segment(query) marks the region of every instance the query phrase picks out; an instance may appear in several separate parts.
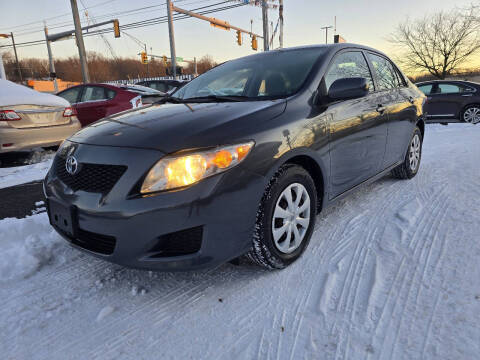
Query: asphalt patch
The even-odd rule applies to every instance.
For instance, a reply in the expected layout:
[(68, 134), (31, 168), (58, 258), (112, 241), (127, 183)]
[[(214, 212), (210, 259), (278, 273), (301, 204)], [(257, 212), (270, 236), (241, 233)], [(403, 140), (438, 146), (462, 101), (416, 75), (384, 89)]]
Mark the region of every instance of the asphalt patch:
[(14, 218), (23, 218), (27, 216), (46, 211), (45, 206), (45, 198), (43, 194), (42, 181), (36, 181), (1, 189), (0, 190), (0, 219), (16, 217)]

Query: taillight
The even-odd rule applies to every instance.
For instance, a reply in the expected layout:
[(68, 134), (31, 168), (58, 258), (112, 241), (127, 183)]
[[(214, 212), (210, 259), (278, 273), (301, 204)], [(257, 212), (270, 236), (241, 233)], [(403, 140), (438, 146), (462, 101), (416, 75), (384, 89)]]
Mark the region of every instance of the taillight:
[(68, 108), (65, 108), (63, 115), (63, 117), (67, 117), (76, 116), (77, 114), (76, 110), (75, 109), (71, 107), (66, 107)]
[(0, 110), (0, 121), (16, 121), (21, 120), (21, 117), (13, 110)]

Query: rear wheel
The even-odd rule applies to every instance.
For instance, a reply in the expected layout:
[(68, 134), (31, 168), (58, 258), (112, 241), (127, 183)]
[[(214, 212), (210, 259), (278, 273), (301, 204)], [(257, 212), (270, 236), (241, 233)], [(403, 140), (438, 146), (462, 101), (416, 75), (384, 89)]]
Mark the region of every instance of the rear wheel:
[(296, 165), (286, 164), (280, 168), (270, 181), (264, 194), (258, 210), (252, 248), (247, 257), (255, 263), (269, 269), (282, 269), (298, 259), (308, 245), (315, 223), (317, 196), (314, 181), (306, 170)]
[(471, 105), (464, 110), (462, 114), (462, 120), (467, 123), (469, 123), (476, 124), (480, 122), (480, 105)]
[(408, 150), (403, 163), (394, 169), (392, 171), (392, 175), (397, 178), (402, 179), (410, 179), (414, 177), (417, 173), (420, 165), (422, 152), (422, 135), (420, 129), (416, 127), (411, 139)]

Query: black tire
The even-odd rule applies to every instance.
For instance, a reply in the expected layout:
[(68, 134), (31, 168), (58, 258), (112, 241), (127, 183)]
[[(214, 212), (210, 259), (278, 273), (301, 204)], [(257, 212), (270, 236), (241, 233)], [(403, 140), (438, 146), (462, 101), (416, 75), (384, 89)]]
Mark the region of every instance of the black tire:
[(473, 121), (475, 122), (466, 121), (465, 117), (465, 113), (470, 109), (478, 109), (476, 110), (480, 112), (480, 105), (469, 105), (462, 111), (461, 116), (461, 120), (466, 123), (478, 124), (480, 122), (476, 121), (478, 122)]
[[(317, 193), (314, 181), (308, 172), (302, 167), (292, 164), (285, 164), (277, 171), (268, 184), (260, 204), (257, 214), (254, 234), (252, 248), (245, 256), (254, 263), (268, 269), (282, 269), (289, 265), (299, 258), (307, 247), (311, 237), (315, 223), (317, 204)], [(281, 252), (276, 246), (273, 239), (272, 228), (272, 222), (277, 201), (284, 190), (289, 186), (296, 183), (301, 184), (306, 190), (310, 199), (310, 208), (309, 223), (304, 236), (298, 248), (294, 251), (288, 254)]]
[[(399, 179), (410, 179), (414, 177), (418, 172), (421, 163), (422, 147), (423, 142), (422, 135), (420, 129), (416, 127), (412, 135), (411, 139), (409, 143), (407, 152), (403, 163), (391, 171), (392, 176)], [(420, 148), (418, 161), (414, 169), (410, 165), (410, 159), (412, 143), (416, 135), (419, 137), (420, 144)]]

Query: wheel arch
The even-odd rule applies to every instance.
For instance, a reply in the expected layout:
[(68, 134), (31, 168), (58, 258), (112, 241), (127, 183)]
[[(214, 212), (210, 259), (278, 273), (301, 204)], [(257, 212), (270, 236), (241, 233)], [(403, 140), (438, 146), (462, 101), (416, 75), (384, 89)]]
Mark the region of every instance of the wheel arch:
[(315, 160), (311, 157), (307, 155), (298, 155), (289, 159), (285, 162), (289, 164), (294, 164), (299, 166), (305, 169), (310, 175), (314, 181), (316, 186), (317, 196), (317, 213), (321, 212), (323, 205), (323, 200), (325, 196), (325, 182), (323, 173), (321, 168)]
[(269, 180), (281, 166), (285, 164), (295, 164), (305, 169), (313, 179), (316, 186), (317, 194), (317, 213), (321, 211), (324, 206), (326, 199), (328, 199), (327, 188), (328, 190), (327, 183), (328, 175), (326, 166), (317, 152), (307, 148), (297, 148), (288, 152), (279, 158), (266, 176)]
[(425, 121), (423, 119), (419, 119), (416, 124), (419, 128), (421, 132), (422, 137), (422, 141), (424, 139), (425, 129)]

